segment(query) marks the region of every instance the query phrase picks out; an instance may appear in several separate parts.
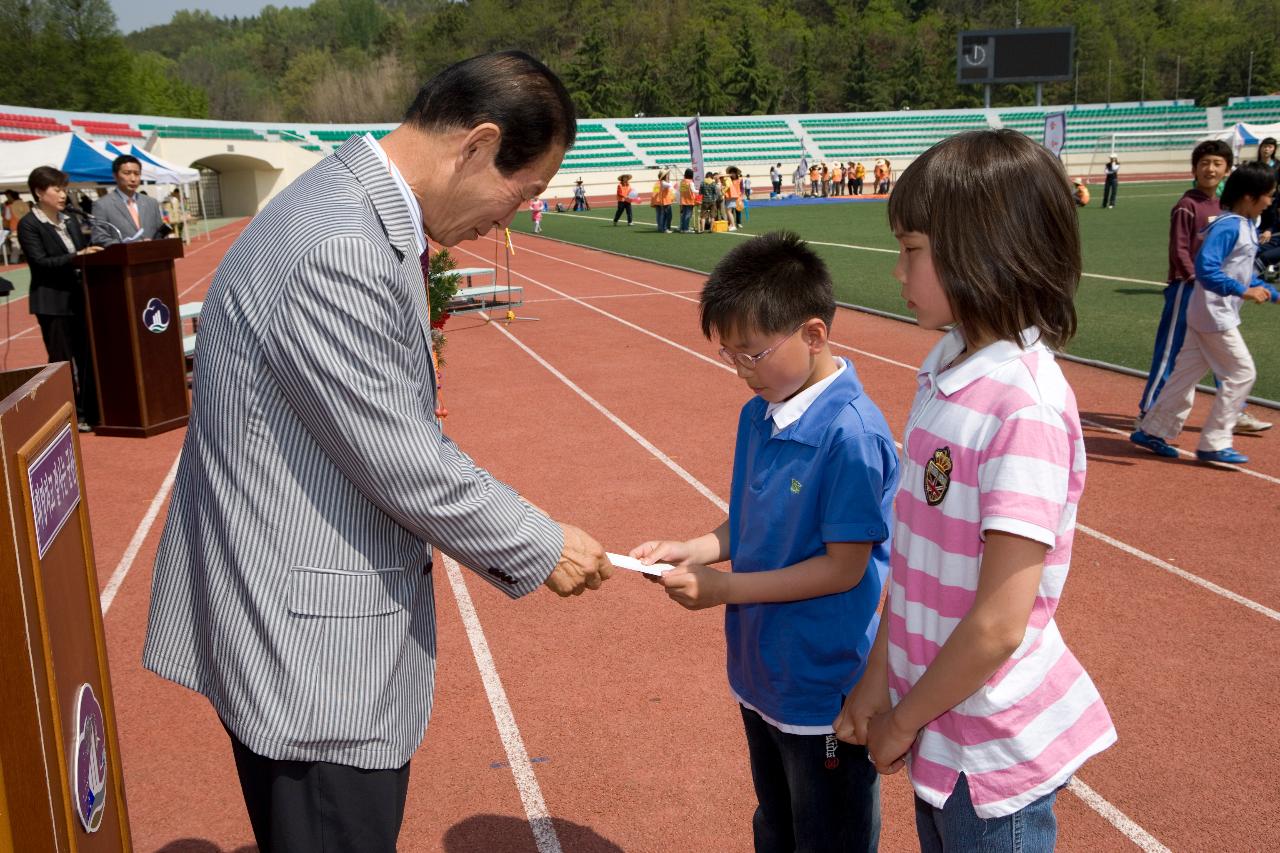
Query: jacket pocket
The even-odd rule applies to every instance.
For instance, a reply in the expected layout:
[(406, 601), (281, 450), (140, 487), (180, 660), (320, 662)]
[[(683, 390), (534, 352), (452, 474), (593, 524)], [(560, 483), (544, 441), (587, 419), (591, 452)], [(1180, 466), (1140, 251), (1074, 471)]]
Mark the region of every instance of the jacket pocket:
[(390, 568), (356, 572), (324, 568), (297, 566), (289, 570), (288, 609), (290, 613), (306, 616), (350, 618), (384, 615), (406, 610), (412, 594), (403, 568)]

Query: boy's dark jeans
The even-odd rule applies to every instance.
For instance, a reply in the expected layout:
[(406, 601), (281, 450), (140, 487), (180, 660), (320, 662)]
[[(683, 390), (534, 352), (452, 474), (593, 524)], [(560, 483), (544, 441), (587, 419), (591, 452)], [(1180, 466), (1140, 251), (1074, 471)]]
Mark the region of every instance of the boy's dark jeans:
[(834, 736), (786, 734), (763, 720), (757, 712), (741, 707), (758, 805), (753, 821), (756, 853), (848, 853), (877, 850), (880, 831), (879, 778), (863, 747), (838, 741)]

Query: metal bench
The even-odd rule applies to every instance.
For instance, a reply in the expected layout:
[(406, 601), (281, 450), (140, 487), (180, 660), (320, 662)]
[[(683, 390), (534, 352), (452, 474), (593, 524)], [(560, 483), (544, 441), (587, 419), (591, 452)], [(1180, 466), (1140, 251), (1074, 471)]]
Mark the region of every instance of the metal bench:
[(189, 320), (191, 324), (191, 333), (183, 335), (183, 350), (186, 358), (193, 358), (195, 351), (198, 324), (203, 305), (203, 301), (194, 301), (179, 304), (179, 321), (184, 323)]
[[(447, 305), (446, 310), (450, 313), (463, 313), (486, 310), (499, 309), (506, 310), (523, 304), (521, 287), (498, 285), (496, 281), (496, 269), (488, 267), (455, 268), (449, 272), (465, 278), (468, 286), (460, 288)], [(489, 284), (480, 286), (470, 286), (475, 277), (489, 276)]]

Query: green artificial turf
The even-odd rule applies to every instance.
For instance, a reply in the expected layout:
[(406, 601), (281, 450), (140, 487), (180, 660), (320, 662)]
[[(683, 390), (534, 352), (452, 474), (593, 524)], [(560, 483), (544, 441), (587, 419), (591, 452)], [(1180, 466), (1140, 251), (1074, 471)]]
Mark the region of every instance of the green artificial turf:
[[(1102, 187), (1096, 187), (1092, 205), (1079, 211), (1086, 273), (1077, 296), (1079, 332), (1068, 348), (1070, 354), (1146, 371), (1161, 310), (1163, 283), (1166, 277), (1169, 211), (1189, 182), (1121, 184), (1116, 208), (1102, 209), (1098, 204)], [(839, 301), (905, 316), (907, 312), (892, 274), (896, 250), (882, 201), (832, 203), (789, 206), (753, 205), (745, 235), (780, 229), (795, 230), (814, 244), (832, 271)], [(587, 246), (708, 272), (725, 252), (745, 238), (742, 234), (657, 234), (651, 207), (633, 205), (634, 226), (612, 225), (613, 206), (603, 207), (584, 213), (548, 213), (543, 220), (543, 235)], [(1245, 305), (1243, 331), (1259, 371), (1253, 395), (1280, 401), (1280, 305)], [(531, 232), (531, 218), (521, 213), (512, 229)], [(679, 214), (677, 206), (673, 224), (678, 227)]]

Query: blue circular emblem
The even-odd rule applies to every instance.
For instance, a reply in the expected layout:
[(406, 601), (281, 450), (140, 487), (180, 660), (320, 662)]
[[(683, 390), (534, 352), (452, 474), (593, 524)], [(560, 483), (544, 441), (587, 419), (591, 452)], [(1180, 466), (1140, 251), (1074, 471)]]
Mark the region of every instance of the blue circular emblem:
[(142, 314), (143, 325), (152, 333), (162, 333), (169, 328), (171, 312), (167, 305), (159, 298), (153, 297), (148, 302)]
[(90, 685), (86, 683), (81, 685), (77, 693), (74, 718), (75, 722), (75, 739), (72, 752), (72, 769), (70, 781), (73, 791), (77, 814), (85, 831), (91, 833), (97, 831), (101, 825), (106, 801), (106, 786), (109, 769), (108, 764), (103, 711)]

